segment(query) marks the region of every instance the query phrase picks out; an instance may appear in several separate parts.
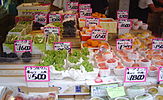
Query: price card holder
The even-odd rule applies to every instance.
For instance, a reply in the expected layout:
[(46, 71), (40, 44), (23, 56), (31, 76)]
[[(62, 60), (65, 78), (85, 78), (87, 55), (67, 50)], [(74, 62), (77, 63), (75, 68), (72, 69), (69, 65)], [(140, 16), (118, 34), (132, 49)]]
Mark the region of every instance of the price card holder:
[(86, 26), (95, 25), (99, 25), (100, 23), (99, 18), (86, 18), (86, 23), (85, 21)]
[(49, 23), (58, 22), (62, 22), (62, 19), (61, 14), (49, 14), (48, 20), (49, 18)]
[(65, 14), (64, 17), (64, 19), (70, 18), (74, 18), (76, 20), (77, 19), (77, 15), (75, 14)]
[(163, 66), (161, 66), (160, 68), (159, 66), (158, 75), (158, 81), (163, 81)]
[(131, 21), (128, 19), (118, 19), (118, 28), (121, 29), (131, 29)]
[(78, 2), (67, 2), (66, 4), (66, 8), (67, 10), (71, 10), (78, 11), (78, 6), (79, 6)]
[(34, 21), (44, 25), (46, 25), (47, 21), (47, 14), (46, 14), (38, 13), (40, 14), (35, 14)]
[(92, 9), (90, 8), (82, 8), (84, 9), (79, 9), (79, 13), (81, 18), (88, 18), (92, 17)]
[(15, 40), (14, 43), (14, 52), (18, 53), (21, 52), (32, 52), (32, 40)]
[(152, 49), (155, 50), (163, 50), (163, 38), (156, 38), (158, 39), (153, 39), (152, 42)]
[(125, 48), (132, 48), (132, 39), (116, 39), (116, 46), (117, 50), (123, 50)]
[(79, 9), (84, 9), (91, 8), (91, 5), (89, 4), (79, 4)]
[(118, 10), (117, 13), (117, 19), (128, 19), (128, 10)]
[(124, 82), (146, 82), (147, 72), (148, 68), (146, 67), (126, 67), (125, 72)]
[(91, 39), (98, 40), (106, 40), (108, 35), (107, 36), (108, 33), (106, 29), (93, 29), (91, 35)]
[(24, 68), (25, 78), (26, 82), (49, 82), (50, 80), (50, 71), (49, 66), (25, 66)]
[(71, 52), (71, 42), (54, 42), (54, 50), (65, 50), (63, 49), (68, 50), (68, 52)]
[(57, 34), (59, 37), (60, 33), (60, 27), (44, 27), (44, 33), (47, 34)]

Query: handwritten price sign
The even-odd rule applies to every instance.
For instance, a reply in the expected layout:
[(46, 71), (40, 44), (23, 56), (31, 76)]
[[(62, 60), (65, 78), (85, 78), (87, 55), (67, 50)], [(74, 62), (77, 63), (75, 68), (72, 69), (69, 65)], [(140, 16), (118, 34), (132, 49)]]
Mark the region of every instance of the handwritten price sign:
[(85, 24), (86, 22), (86, 26), (93, 25), (99, 25), (100, 23), (99, 22), (99, 18), (87, 18)]
[(118, 22), (118, 28), (121, 29), (130, 29), (131, 27), (131, 21), (128, 19), (119, 19)]
[(163, 67), (159, 67), (158, 76), (158, 81), (163, 81)]
[(125, 75), (124, 80), (126, 82), (145, 82), (146, 81), (147, 71), (147, 67), (127, 67), (125, 71)]
[(44, 27), (44, 33), (47, 34), (55, 34), (60, 35), (60, 27)]
[(35, 22), (41, 23), (42, 24), (46, 24), (47, 22), (47, 14), (43, 14), (39, 13), (41, 14), (36, 14), (34, 18)]
[(159, 38), (157, 39), (153, 39), (152, 42), (152, 49), (157, 50), (163, 50), (163, 38)]
[(126, 10), (118, 10), (117, 13), (117, 19), (128, 19), (128, 11)]
[(77, 11), (78, 9), (78, 2), (67, 2), (66, 7), (67, 10), (73, 10)]
[(65, 14), (64, 17), (64, 19), (71, 18), (77, 19), (77, 15), (75, 14)]
[(49, 14), (49, 23), (57, 22), (61, 22), (62, 18), (61, 20), (61, 14)]
[(106, 40), (107, 36), (107, 32), (108, 33), (106, 29), (94, 29), (92, 30), (91, 39), (100, 40)]
[(123, 50), (125, 48), (132, 48), (132, 39), (117, 39), (116, 41), (117, 43), (116, 48), (117, 46), (117, 50)]
[(54, 50), (64, 50), (65, 49), (69, 51), (70, 53), (71, 49), (71, 42), (54, 42)]
[(46, 82), (50, 81), (50, 71), (49, 66), (25, 66), (25, 80), (28, 82)]
[(32, 52), (32, 40), (15, 40), (14, 43), (14, 51), (17, 52)]
[(79, 9), (82, 9), (91, 8), (91, 5), (89, 4), (79, 4)]
[(88, 18), (86, 17), (91, 17), (92, 15), (92, 9), (90, 8), (82, 8), (84, 9), (79, 9), (80, 17), (82, 18), (83, 17)]

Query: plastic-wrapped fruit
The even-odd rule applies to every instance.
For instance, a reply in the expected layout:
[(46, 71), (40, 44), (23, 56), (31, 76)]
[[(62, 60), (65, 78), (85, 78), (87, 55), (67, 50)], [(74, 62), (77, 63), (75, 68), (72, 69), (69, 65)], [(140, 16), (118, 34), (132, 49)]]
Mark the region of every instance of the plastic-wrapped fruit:
[(24, 52), (21, 57), (24, 63), (25, 62), (30, 62), (32, 58), (32, 54), (29, 52)]
[(23, 97), (19, 96), (17, 96), (16, 95), (15, 100), (24, 100)]
[(48, 41), (47, 39), (48, 44), (54, 44), (52, 43), (57, 42), (57, 36), (54, 34), (49, 34), (48, 37)]
[(19, 38), (20, 37), (16, 34), (11, 34), (7, 35), (5, 42), (6, 43), (14, 43), (14, 40), (18, 40)]
[(34, 43), (36, 44), (40, 44), (45, 43), (45, 35), (41, 34), (37, 35), (35, 35), (33, 39)]

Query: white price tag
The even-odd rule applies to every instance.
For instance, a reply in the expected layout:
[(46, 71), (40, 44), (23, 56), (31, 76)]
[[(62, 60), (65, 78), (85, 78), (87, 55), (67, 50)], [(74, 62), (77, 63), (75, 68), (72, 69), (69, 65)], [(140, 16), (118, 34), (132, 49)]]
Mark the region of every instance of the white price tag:
[(43, 14), (39, 13), (41, 14), (36, 14), (34, 18), (35, 22), (41, 23), (42, 24), (46, 24), (47, 22), (47, 14)]
[(91, 8), (91, 5), (89, 4), (79, 4), (79, 9), (82, 9)]
[(108, 33), (106, 29), (94, 29), (92, 30), (91, 39), (98, 40), (106, 40), (107, 38), (107, 33)]
[(132, 39), (117, 39), (116, 42), (116, 46), (117, 50), (123, 50), (125, 48), (132, 48)]
[(88, 18), (92, 16), (92, 9), (90, 8), (82, 8), (84, 9), (79, 9), (79, 13), (81, 18), (84, 18), (82, 17), (87, 18)]
[(99, 19), (100, 18), (86, 18), (86, 23), (85, 21), (86, 25), (86, 26), (93, 25), (99, 25), (100, 24)]
[(79, 7), (78, 2), (67, 2), (66, 7), (67, 10), (73, 10), (77, 11), (78, 9), (78, 5)]
[(17, 52), (32, 52), (32, 40), (15, 40), (14, 43), (14, 51)]
[(158, 76), (158, 81), (163, 81), (163, 66), (161, 67), (159, 67)]
[(147, 73), (147, 69), (148, 71), (147, 67), (126, 67), (125, 73), (124, 82), (145, 82), (146, 81)]
[(50, 80), (50, 71), (49, 66), (25, 66), (25, 78), (26, 82), (49, 82)]
[(49, 14), (49, 23), (57, 22), (61, 22), (62, 21), (61, 14)]
[(54, 42), (54, 50), (64, 50), (65, 49), (69, 51), (67, 52), (71, 52), (71, 42)]
[(128, 10), (118, 10), (117, 13), (117, 19), (128, 19)]
[(121, 29), (130, 29), (131, 27), (131, 21), (128, 19), (119, 19), (118, 22), (118, 28)]
[(64, 17), (64, 19), (70, 18), (74, 18), (76, 20), (77, 19), (77, 15), (75, 14), (65, 14)]
[(44, 27), (44, 33), (47, 34), (55, 34), (60, 35), (60, 27)]
[(158, 39), (153, 39), (152, 42), (152, 49), (155, 50), (163, 50), (163, 38), (156, 38)]

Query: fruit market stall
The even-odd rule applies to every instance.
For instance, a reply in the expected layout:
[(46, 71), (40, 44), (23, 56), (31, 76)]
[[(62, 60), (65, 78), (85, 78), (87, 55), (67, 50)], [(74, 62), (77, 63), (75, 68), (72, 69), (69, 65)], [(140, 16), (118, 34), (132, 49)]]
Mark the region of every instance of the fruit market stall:
[[(44, 5), (36, 3), (37, 4), (25, 4), (19, 6), (17, 9), (21, 11), (19, 15), (37, 13), (31, 17), (27, 17), (17, 16), (17, 23), (14, 28), (9, 31), (5, 41), (3, 44), (4, 52), (0, 56), (0, 85), (5, 86), (10, 86), (15, 87), (16, 90), (21, 90), (18, 86), (37, 87), (50, 87), (48, 88), (56, 87), (59, 89), (57, 95), (62, 96), (61, 99), (68, 95), (78, 99), (82, 99), (80, 96), (87, 98), (91, 98), (91, 100), (102, 100), (103, 96), (107, 100), (127, 100), (131, 99), (138, 100), (153, 100), (153, 98), (158, 98), (155, 100), (162, 100), (163, 94), (162, 82), (163, 56), (162, 44), (163, 39), (153, 36), (151, 31), (147, 30), (148, 25), (135, 19), (130, 20), (126, 17), (116, 19), (108, 18), (104, 15), (99, 13), (92, 13), (90, 9), (79, 9), (79, 12), (73, 11), (51, 11), (48, 9), (50, 5)], [(47, 8), (45, 13), (37, 11), (40, 7), (43, 9)], [(71, 9), (76, 8), (76, 3), (72, 2), (73, 7)], [(24, 11), (28, 11), (32, 13), (21, 13)], [(51, 97), (54, 97), (54, 94), (47, 94)], [(124, 11), (119, 11), (117, 15)]]

